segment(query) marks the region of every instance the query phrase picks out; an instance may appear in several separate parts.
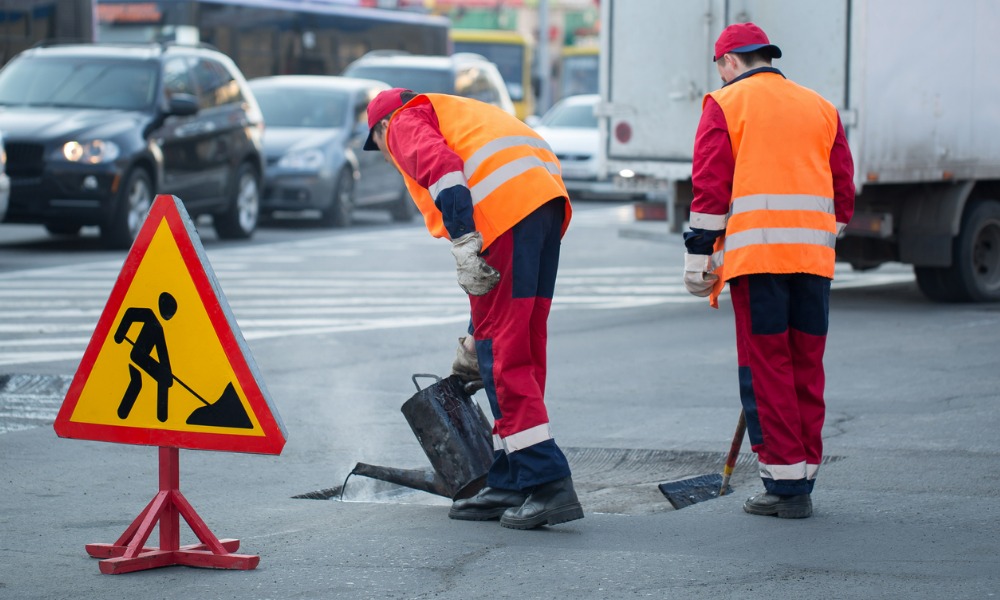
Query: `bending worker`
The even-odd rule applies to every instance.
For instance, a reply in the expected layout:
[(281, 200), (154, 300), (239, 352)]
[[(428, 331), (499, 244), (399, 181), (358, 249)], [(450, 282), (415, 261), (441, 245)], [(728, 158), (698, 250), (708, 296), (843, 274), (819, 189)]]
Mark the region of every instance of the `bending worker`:
[(850, 220), (854, 206), (853, 162), (837, 109), (817, 93), (787, 80), (770, 62), (782, 54), (761, 29), (750, 22), (728, 26), (716, 41), (714, 59), (724, 87), (706, 95), (695, 141), (692, 180), (694, 192), (686, 244), (684, 283), (691, 294), (708, 297), (715, 308), (724, 283), (728, 281), (735, 315), (740, 394), (752, 448), (757, 455), (765, 490), (743, 503), (746, 513), (800, 519), (812, 515), (811, 495), (822, 455), (821, 433), (825, 417), (823, 358), (828, 328), (830, 285), (834, 274), (836, 238)]
[(493, 414), (494, 461), (488, 473), (486, 487), (470, 499), (455, 501), (448, 514), (452, 519), (489, 520), (499, 518), (502, 526), (524, 530), (583, 518), (583, 512), (574, 489), (569, 464), (553, 438), (544, 402), (547, 326), (556, 277), (561, 239), (570, 221), (571, 209), (556, 157), (546, 143), (527, 125), (498, 108), (472, 99), (440, 94), (420, 94), (396, 88), (381, 92), (368, 106), (369, 135), (364, 150), (380, 150), (387, 161), (397, 166), (432, 236), (451, 239), (460, 285), (469, 295), (471, 310), (470, 337), (461, 339), (454, 372), (472, 383), (482, 379)]

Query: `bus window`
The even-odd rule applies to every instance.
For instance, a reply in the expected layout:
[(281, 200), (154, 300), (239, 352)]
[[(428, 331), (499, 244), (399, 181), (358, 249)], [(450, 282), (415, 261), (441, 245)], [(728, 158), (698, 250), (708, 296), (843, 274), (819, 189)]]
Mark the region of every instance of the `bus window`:
[(284, 74), (318, 74), (339, 75), (351, 61), (374, 49), (394, 49), (422, 55), (447, 55), (449, 19), (404, 11), (394, 11), (331, 3), (293, 3), (286, 0), (101, 0), (97, 7), (98, 41), (179, 41), (178, 32), (193, 32), (197, 41), (209, 43), (232, 58), (247, 78)]
[(451, 29), (450, 35), (454, 53), (467, 52), (481, 55), (496, 65), (503, 79), (515, 108), (516, 115), (523, 120), (534, 112), (534, 93), (531, 82), (531, 49), (524, 37), (514, 31), (491, 30)]
[(561, 58), (561, 67), (559, 75), (559, 98), (575, 95), (598, 93), (599, 57), (597, 47), (568, 47), (563, 50)]
[(82, 42), (93, 42), (93, 0), (21, 0), (14, 2), (3, 0), (0, 4), (0, 65), (4, 64), (20, 52), (43, 42), (52, 40)]

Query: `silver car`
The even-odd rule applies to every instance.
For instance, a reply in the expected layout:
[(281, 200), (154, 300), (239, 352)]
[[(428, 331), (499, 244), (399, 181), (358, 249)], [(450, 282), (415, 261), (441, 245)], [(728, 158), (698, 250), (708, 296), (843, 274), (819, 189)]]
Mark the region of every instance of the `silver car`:
[(264, 191), (260, 202), (262, 214), (318, 212), (323, 226), (344, 227), (350, 225), (355, 207), (387, 209), (394, 221), (410, 221), (416, 213), (416, 208), (407, 191), (401, 176), (378, 152), (363, 152), (362, 147), (368, 133), (366, 111), (369, 101), (388, 85), (380, 81), (334, 76), (288, 75), (253, 79), (248, 83), (264, 114), (265, 128), (263, 143), (266, 160)]
[(538, 120), (534, 119), (527, 121), (549, 145), (560, 161), (563, 179), (572, 200), (582, 199), (603, 200), (627, 200), (645, 197), (633, 191), (616, 188), (613, 182), (599, 173), (598, 154), (600, 138), (595, 110), (600, 100), (597, 94), (568, 96), (554, 105)]
[(479, 54), (461, 52), (446, 56), (411, 55), (405, 52), (388, 50), (376, 50), (368, 53), (351, 63), (343, 72), (344, 76), (373, 79), (386, 82), (393, 87), (407, 88), (418, 93), (438, 93), (451, 94), (474, 99), (496, 106), (514, 116), (516, 112), (505, 83), (496, 65)]
[(0, 222), (3, 221), (9, 204), (10, 188), (10, 179), (6, 172), (6, 152), (2, 134), (0, 134)]

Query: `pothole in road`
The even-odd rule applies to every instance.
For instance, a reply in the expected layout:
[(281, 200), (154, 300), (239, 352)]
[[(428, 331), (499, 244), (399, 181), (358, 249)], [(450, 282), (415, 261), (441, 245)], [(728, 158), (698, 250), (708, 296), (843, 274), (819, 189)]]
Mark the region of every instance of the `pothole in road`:
[[(572, 468), (575, 487), (585, 510), (590, 512), (630, 515), (649, 514), (674, 510), (657, 486), (661, 483), (700, 475), (721, 473), (726, 453), (675, 450), (588, 448), (569, 447), (563, 448)], [(0, 374), (0, 433), (51, 425), (63, 402), (72, 377), (28, 374)], [(351, 502), (374, 502), (400, 504), (451, 505), (450, 499), (390, 483), (361, 476), (350, 476), (347, 481), (336, 486), (295, 495), (296, 499), (330, 499)], [(755, 453), (740, 454), (730, 483), (736, 495), (747, 496), (759, 490), (760, 484)], [(842, 460), (841, 456), (824, 457), (824, 464)]]
[[(721, 473), (725, 460), (725, 453), (670, 450), (599, 448), (570, 448), (562, 448), (572, 468), (574, 484), (582, 505), (588, 512), (628, 515), (650, 514), (674, 510), (658, 487), (660, 483), (701, 475)], [(350, 476), (342, 485), (296, 495), (292, 498), (406, 504), (451, 505), (449, 499), (398, 485), (361, 476)], [(736, 494), (749, 496), (759, 491), (760, 484), (755, 453), (739, 454), (730, 484)], [(824, 457), (824, 464), (842, 460), (840, 456)]]

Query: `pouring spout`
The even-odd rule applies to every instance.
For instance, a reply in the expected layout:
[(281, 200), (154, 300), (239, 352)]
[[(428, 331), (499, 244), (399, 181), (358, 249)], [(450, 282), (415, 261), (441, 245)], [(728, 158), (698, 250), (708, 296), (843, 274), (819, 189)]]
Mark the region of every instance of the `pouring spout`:
[(352, 471), (351, 475), (360, 475), (415, 489), (450, 498), (452, 494), (443, 480), (434, 471), (419, 469), (405, 469), (373, 465), (358, 462)]

